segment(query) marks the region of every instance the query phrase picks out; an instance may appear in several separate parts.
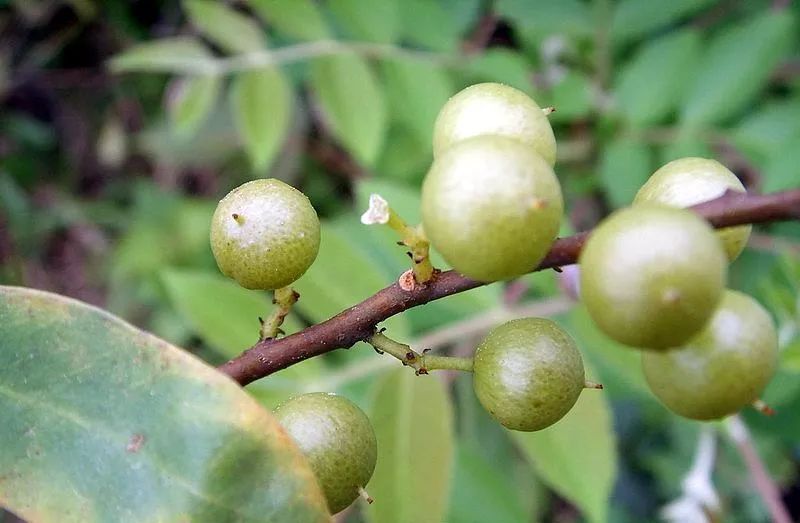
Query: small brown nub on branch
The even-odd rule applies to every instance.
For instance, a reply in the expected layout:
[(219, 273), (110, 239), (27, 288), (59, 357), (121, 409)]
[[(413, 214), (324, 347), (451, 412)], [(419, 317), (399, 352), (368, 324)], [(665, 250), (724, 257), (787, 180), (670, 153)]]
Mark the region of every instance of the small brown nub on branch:
[(760, 399), (758, 399), (753, 402), (752, 406), (758, 411), (765, 415), (769, 416), (773, 416), (777, 412)]
[(584, 386), (584, 388), (597, 389), (604, 389), (604, 386), (600, 383), (594, 382), (587, 380), (586, 379)]
[(398, 284), (401, 289), (405, 291), (410, 292), (414, 290), (416, 286), (416, 280), (414, 276), (413, 270), (409, 269), (402, 274), (398, 280)]

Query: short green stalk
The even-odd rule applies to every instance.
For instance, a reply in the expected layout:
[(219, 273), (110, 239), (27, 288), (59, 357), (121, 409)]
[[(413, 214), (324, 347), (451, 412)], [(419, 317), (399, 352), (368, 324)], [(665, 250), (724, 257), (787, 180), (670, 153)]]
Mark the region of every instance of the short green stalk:
[(375, 224), (385, 224), (398, 233), (401, 239), (398, 243), (410, 249), (408, 253), (412, 261), (412, 269), (416, 283), (425, 283), (433, 277), (434, 269), (430, 261), (429, 252), (430, 243), (425, 236), (421, 226), (410, 226), (389, 206), (388, 202), (379, 195), (371, 194), (369, 202), (369, 207), (361, 218), (361, 222), (366, 225)]
[(432, 370), (456, 370), (468, 372), (472, 372), (473, 366), (473, 357), (456, 357), (427, 355), (424, 350), (421, 354), (415, 351), (408, 345), (390, 339), (381, 332), (375, 332), (366, 342), (373, 346), (378, 353), (386, 353), (401, 361), (404, 365), (412, 367), (417, 375), (426, 374)]
[(259, 319), (261, 323), (260, 334), (260, 340), (272, 339), (283, 333), (280, 327), (291, 310), (292, 306), (296, 303), (300, 295), (293, 290), (291, 286), (287, 286), (274, 291), (273, 303), (277, 306), (265, 320)]

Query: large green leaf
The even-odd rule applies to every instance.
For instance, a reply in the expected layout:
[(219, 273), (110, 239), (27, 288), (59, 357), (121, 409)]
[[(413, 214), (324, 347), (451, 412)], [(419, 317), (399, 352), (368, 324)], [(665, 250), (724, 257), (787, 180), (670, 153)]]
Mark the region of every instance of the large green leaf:
[(0, 418), (4, 419), (0, 432), (0, 503), (26, 519), (43, 522), (140, 521), (327, 521), (325, 503), (308, 466), (274, 419), (234, 383), (192, 356), (94, 307), (52, 294), (22, 288), (0, 287)]
[(137, 71), (198, 74), (214, 72), (214, 58), (205, 46), (195, 38), (187, 37), (174, 37), (161, 39), (140, 44), (130, 48), (115, 56), (109, 63), (111, 70), (115, 73)]
[(369, 487), (370, 493), (376, 500), (366, 513), (371, 523), (438, 523), (444, 520), (448, 499), (453, 453), (452, 405), (442, 382), (434, 376), (416, 376), (409, 368), (399, 368), (381, 377), (375, 386), (376, 393), (370, 417), (374, 426), (378, 442), (378, 463)]
[(591, 522), (601, 523), (608, 521), (609, 497), (615, 481), (617, 466), (617, 456), (610, 409), (602, 391), (584, 390), (574, 407), (560, 422), (542, 431), (530, 433), (514, 432), (513, 436), (523, 451), (529, 458), (542, 479), (560, 494), (577, 505)]
[(371, 0), (367, 5), (361, 0), (328, 0), (326, 4), (338, 23), (342, 26), (351, 38), (382, 43), (392, 43), (397, 39), (400, 23), (398, 3), (403, 0)]
[(387, 111), (381, 88), (375, 76), (363, 58), (352, 54), (318, 58), (312, 63), (311, 76), (312, 86), (333, 133), (355, 157), (359, 162), (371, 166), (376, 159), (383, 143), (388, 124)]
[(622, 68), (614, 93), (618, 109), (630, 123), (643, 126), (660, 122), (675, 109), (687, 84), (694, 76), (696, 60), (700, 50), (700, 39), (696, 31), (686, 30), (669, 34), (647, 44), (640, 49), (629, 63)]
[(248, 2), (257, 13), (274, 28), (290, 37), (306, 40), (323, 39), (331, 36), (317, 3), (312, 0), (249, 0)]
[(800, 97), (795, 97), (778, 101), (772, 101), (747, 116), (732, 132), (732, 137), (737, 147), (751, 157), (756, 164), (761, 164), (765, 159), (778, 151), (791, 140), (800, 136)]
[(480, 8), (480, 2), (476, 0), (441, 0), (437, 2), (426, 0), (401, 0), (400, 5), (402, 25), (401, 29), (403, 38), (414, 44), (440, 51), (457, 51), (461, 40), (460, 35), (470, 27)]
[(643, 35), (649, 32), (668, 25), (702, 9), (716, 0), (671, 0), (667, 2), (644, 2), (640, 0), (623, 0), (615, 6), (612, 19), (611, 34), (614, 40), (618, 42), (627, 41)]
[(283, 143), (290, 125), (293, 103), (293, 95), (290, 86), (279, 68), (268, 68), (241, 73), (234, 79), (231, 91), (232, 109), (238, 129), (245, 142), (245, 147), (253, 168), (261, 172), (269, 166)]
[(168, 113), (173, 127), (179, 136), (191, 136), (205, 120), (216, 103), (222, 82), (218, 75), (207, 75), (203, 76), (191, 76), (174, 79), (171, 88), (166, 89), (169, 97), (167, 105)]
[(648, 144), (623, 138), (619, 138), (606, 145), (602, 152), (599, 176), (609, 203), (615, 208), (625, 207), (631, 204), (638, 190), (652, 173), (652, 155)]
[(267, 46), (265, 34), (255, 21), (221, 2), (214, 0), (184, 0), (184, 6), (192, 23), (209, 39), (224, 50), (233, 53), (244, 53), (261, 50)]
[(593, 28), (591, 10), (588, 4), (579, 0), (563, 0), (556, 2), (548, 0), (497, 0), (496, 5), (496, 11), (507, 19), (512, 20), (526, 31), (542, 36), (555, 33), (566, 33), (578, 35), (591, 34)]
[(470, 79), (477, 83), (487, 81), (504, 83), (530, 94), (535, 94), (533, 88), (533, 75), (532, 68), (522, 53), (505, 48), (489, 48), (469, 61), (467, 71)]
[(726, 29), (713, 40), (698, 66), (698, 73), (686, 96), (681, 117), (685, 122), (693, 124), (704, 124), (720, 122), (734, 115), (750, 103), (763, 87), (768, 83), (770, 74), (789, 49), (794, 35), (794, 20), (788, 9), (780, 12), (770, 11), (755, 17), (745, 23)]
[[(432, 63), (414, 59), (399, 58), (383, 60), (382, 67), (387, 95), (394, 119), (414, 132), (419, 142), (425, 145), (429, 153), (432, 146), (434, 122), (440, 110), (454, 91), (452, 83), (444, 69)], [(422, 150), (416, 154), (423, 154)]]

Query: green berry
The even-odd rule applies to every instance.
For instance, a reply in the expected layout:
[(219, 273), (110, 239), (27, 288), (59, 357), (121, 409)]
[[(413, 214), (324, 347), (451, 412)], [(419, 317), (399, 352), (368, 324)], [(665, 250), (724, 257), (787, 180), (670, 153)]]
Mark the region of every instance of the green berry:
[(540, 107), (529, 97), (521, 91), (509, 86), (497, 83), (481, 83), (466, 88), (455, 95), (443, 106), (435, 122), (433, 143), (434, 157), (437, 157), (453, 144), (468, 138), (481, 135), (502, 135), (522, 141), (534, 150), (552, 166), (556, 158), (556, 144), (551, 125)]
[(347, 398), (331, 393), (312, 393), (294, 397), (279, 405), (275, 411), (277, 419), (307, 459), (325, 495), (330, 512), (334, 514), (349, 506), (359, 495), (359, 487), (363, 488), (371, 478), (376, 464), (377, 452), (376, 436), (368, 418), (364, 412)]
[(733, 414), (757, 400), (776, 370), (778, 355), (778, 344), (775, 326), (768, 312), (754, 299), (744, 294), (728, 290), (713, 317), (703, 331), (682, 347), (665, 353), (642, 353), (642, 363), (645, 376), (652, 391), (670, 410), (684, 417), (700, 420), (716, 419)]
[(530, 271), (541, 261), (552, 244), (558, 231), (563, 211), (563, 201), (559, 183), (550, 166), (528, 146), (512, 138), (486, 135), (458, 142), (436, 158), (423, 184), (421, 205), (424, 230), (431, 243), (453, 268), (470, 278), (481, 281), (492, 281), (513, 278)]
[[(634, 203), (654, 202), (679, 207), (687, 207), (717, 198), (729, 190), (746, 192), (740, 180), (729, 170), (717, 161), (703, 158), (689, 157), (672, 161), (657, 170), (641, 188), (635, 198)], [(752, 226), (745, 225), (721, 229), (716, 232), (722, 241), (729, 260), (735, 260), (744, 248), (749, 238)]]
[(585, 384), (583, 363), (575, 342), (567, 333), (551, 320), (540, 318), (525, 318), (508, 322), (492, 330), (476, 349), (473, 367), (475, 393), (483, 407), (500, 423), (511, 430), (530, 431), (541, 430), (557, 422), (572, 408)]
[(212, 251), (222, 273), (232, 278), (245, 288), (270, 290), (284, 287), (295, 281), (308, 269), (315, 259), (319, 250), (320, 228), (318, 217), (307, 196), (278, 179), (261, 179), (248, 182), (234, 189), (219, 202), (212, 219), (210, 239)]
[(664, 350), (681, 345), (699, 332), (710, 318), (722, 295), (727, 273), (727, 260), (721, 244), (711, 227), (702, 219), (690, 211), (664, 206), (644, 205), (618, 211), (603, 222), (592, 232), (579, 258), (581, 266), (581, 296), (593, 320), (604, 333), (619, 342), (634, 347)]

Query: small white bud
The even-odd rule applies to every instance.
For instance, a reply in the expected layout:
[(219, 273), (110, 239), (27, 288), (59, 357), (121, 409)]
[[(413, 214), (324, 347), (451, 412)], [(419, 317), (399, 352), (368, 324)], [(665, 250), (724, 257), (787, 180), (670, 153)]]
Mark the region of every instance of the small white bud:
[(378, 194), (371, 194), (369, 200), (369, 208), (361, 215), (361, 223), (366, 225), (379, 224), (384, 224), (388, 223), (390, 215), (388, 202)]

